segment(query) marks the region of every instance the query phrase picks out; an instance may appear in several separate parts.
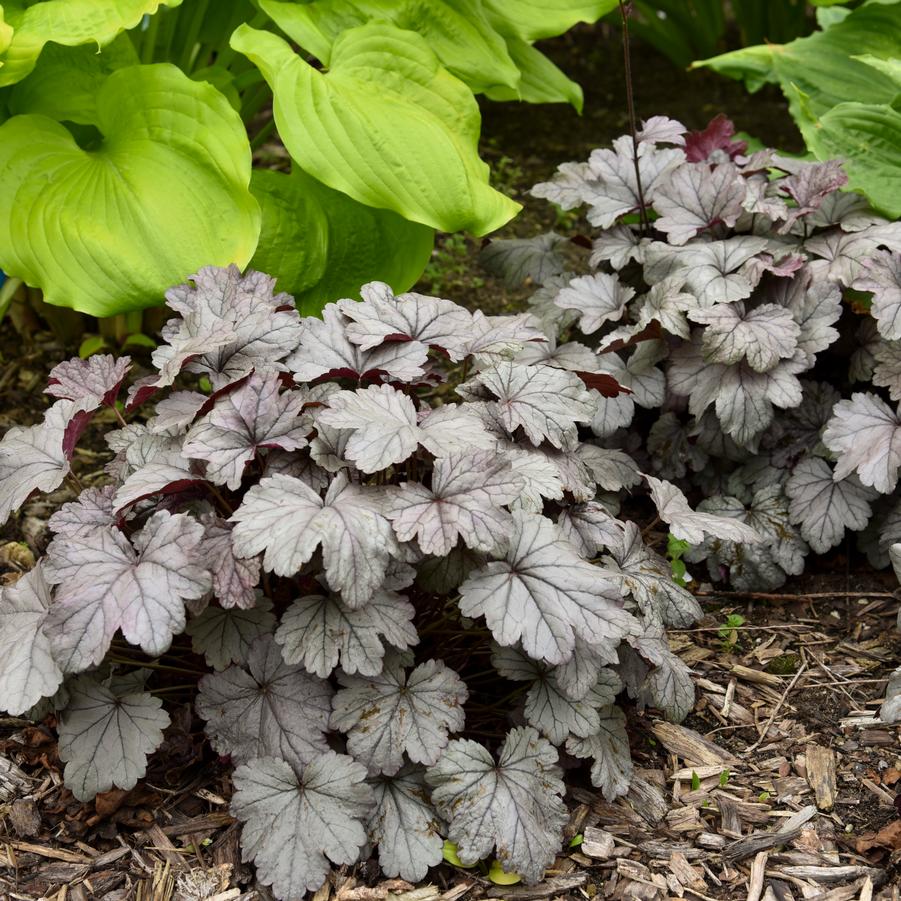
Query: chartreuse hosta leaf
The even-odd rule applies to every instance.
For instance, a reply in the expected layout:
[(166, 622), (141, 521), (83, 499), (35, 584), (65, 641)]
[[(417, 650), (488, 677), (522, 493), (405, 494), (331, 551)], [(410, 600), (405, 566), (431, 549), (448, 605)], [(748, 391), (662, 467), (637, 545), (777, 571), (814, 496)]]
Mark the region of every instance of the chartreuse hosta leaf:
[[(136, 27), (145, 15), (153, 15), (161, 6), (178, 7), (183, 0), (109, 0), (99, 3), (94, 0), (48, 0), (36, 3), (25, 0), (5, 0), (0, 11), (0, 87), (16, 83), (30, 73), (46, 44), (50, 43), (72, 47), (87, 43), (102, 47), (111, 42), (120, 32)], [(6, 31), (5, 40), (3, 22), (13, 31)]]
[(490, 23), (480, 0), (321, 0), (300, 4), (263, 0), (261, 6), (286, 34), (330, 66), (332, 46), (344, 30), (374, 20), (388, 20), (399, 28), (416, 32), (423, 36), (442, 64), (477, 93), (496, 85), (515, 89), (520, 82), (520, 72), (508, 53), (504, 38)]
[(561, 34), (580, 22), (592, 23), (617, 7), (617, 0), (484, 0), (483, 4), (491, 20), (506, 33), (511, 31), (529, 42)]
[(364, 205), (341, 192), (328, 187), (295, 167), (290, 175), (269, 170), (254, 170), (250, 188), (261, 206), (262, 222), (260, 241), (251, 263), (254, 268), (276, 275), (280, 288), (293, 294), (302, 315), (314, 315), (330, 300), (358, 295), (360, 286), (377, 279), (389, 283), (396, 291), (404, 291), (417, 281), (430, 257), (434, 241), (434, 230), (426, 225), (409, 221), (393, 211)]
[(246, 264), (254, 252), (259, 232), (260, 208), (250, 193), (250, 150), (240, 117), (215, 88), (192, 80), (172, 65), (133, 66), (112, 73), (98, 91), (96, 125), (103, 138), (91, 151), (79, 147), (71, 133), (50, 118), (34, 115), (15, 116), (0, 126), (0, 269), (42, 289), (47, 302), (102, 316), (157, 304), (165, 289), (205, 265)]
[(279, 132), (293, 159), (310, 175), (366, 205), (393, 210), (405, 218), (447, 231), (469, 230), (480, 235), (502, 226), (520, 207), (488, 185), (488, 167), (479, 159), (477, 149), (480, 120), (477, 104), (469, 89), (442, 67), (424, 37), (389, 24), (373, 22), (344, 32), (333, 46), (328, 73), (321, 72), (292, 51), (287, 42), (272, 34), (241, 25), (232, 36), (231, 45), (258, 65), (274, 92), (274, 113)]

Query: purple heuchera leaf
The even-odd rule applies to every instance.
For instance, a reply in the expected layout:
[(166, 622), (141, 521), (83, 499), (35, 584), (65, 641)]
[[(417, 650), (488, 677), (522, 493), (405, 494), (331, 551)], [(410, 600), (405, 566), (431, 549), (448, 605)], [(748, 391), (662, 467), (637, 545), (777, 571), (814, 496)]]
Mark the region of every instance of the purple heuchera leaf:
[(102, 405), (113, 406), (121, 384), (130, 368), (130, 358), (126, 356), (116, 359), (110, 355), (94, 355), (86, 359), (75, 358), (59, 363), (50, 371), (48, 385), (44, 392), (58, 398), (76, 401), (87, 401), (95, 408)]
[(185, 630), (185, 601), (202, 597), (211, 587), (210, 573), (197, 562), (197, 549), (203, 537), (203, 525), (188, 516), (160, 511), (153, 514), (131, 543), (120, 531), (112, 529), (79, 536), (60, 536), (54, 541), (45, 565), (48, 582), (58, 586), (46, 629), (65, 672), (78, 672), (101, 662), (118, 628), (131, 644), (139, 645), (148, 655), (156, 656), (167, 650), (174, 635)]
[(735, 133), (734, 123), (721, 113), (712, 119), (703, 130), (688, 132), (684, 138), (685, 158), (690, 162), (721, 162), (734, 159), (744, 154), (748, 146), (746, 141), (733, 141), (732, 138)]
[(796, 204), (796, 208), (791, 208), (780, 231), (787, 232), (799, 218), (805, 217), (819, 208), (825, 198), (847, 183), (848, 177), (844, 170), (840, 160), (831, 160), (824, 162), (804, 165), (794, 173), (780, 182), (780, 191), (792, 198)]
[(246, 464), (255, 458), (260, 448), (278, 448), (288, 451), (297, 450), (306, 446), (309, 429), (299, 418), (305, 401), (305, 395), (291, 392), (281, 393), (278, 373), (271, 372), (265, 376), (255, 372), (243, 383), (217, 400), (211, 411), (192, 427), (185, 440), (182, 452), (186, 458), (207, 461), (206, 478), (215, 485), (225, 485), (231, 490), (239, 489)]

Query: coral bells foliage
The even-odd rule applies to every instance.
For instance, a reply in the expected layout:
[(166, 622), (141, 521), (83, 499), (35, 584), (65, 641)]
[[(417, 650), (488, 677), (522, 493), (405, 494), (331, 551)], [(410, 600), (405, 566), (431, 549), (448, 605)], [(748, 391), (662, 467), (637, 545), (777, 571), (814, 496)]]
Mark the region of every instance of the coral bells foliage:
[[(465, 863), (494, 855), (505, 868), (537, 881), (560, 849), (565, 812), (558, 753), (586, 760), (586, 776), (611, 799), (627, 791), (632, 771), (620, 692), (679, 719), (694, 703), (688, 669), (669, 650), (664, 628), (691, 624), (700, 612), (692, 595), (671, 581), (667, 564), (616, 511), (616, 493), (640, 486), (642, 475), (630, 455), (593, 437), (612, 404), (646, 403), (657, 383), (625, 367), (610, 376), (587, 348), (555, 346), (532, 315), (487, 317), (443, 300), (366, 284), (359, 300), (328, 304), (321, 318), (303, 318), (265, 275), (210, 267), (167, 295), (173, 317), (152, 360), (157, 370), (126, 385), (130, 361), (98, 356), (54, 368), (47, 391), (56, 399), (40, 424), (10, 430), (0, 444), (0, 499), (4, 519), (36, 490), (55, 491), (70, 476), (76, 439), (96, 412), (111, 407), (107, 477), (53, 514), (47, 555), (0, 598), (0, 702), (11, 714), (41, 716), (55, 710), (66, 782), (78, 798), (136, 785), (170, 721), (155, 689), (166, 685), (140, 663), (170, 653), (203, 655), (212, 672), (201, 679), (195, 705), (214, 750), (235, 763), (232, 811), (244, 823), (243, 851), (280, 898), (299, 898), (322, 883), (330, 864), (349, 864), (375, 846), (384, 873), (416, 881), (442, 859), (443, 836), (454, 840)], [(756, 531), (742, 522), (692, 510), (677, 487), (648, 476), (661, 517), (692, 540), (753, 541)], [(495, 738), (482, 745), (465, 737), (467, 728)], [(517, 705), (493, 706), (511, 692)]]
[[(901, 540), (901, 496), (897, 487), (901, 454), (901, 274), (901, 224), (880, 219), (860, 196), (843, 190), (847, 180), (839, 162), (809, 163), (785, 158), (770, 149), (751, 153), (722, 115), (701, 132), (689, 134), (677, 121), (657, 116), (643, 124), (634, 149), (631, 135), (615, 140), (612, 148), (595, 150), (587, 162), (562, 164), (551, 180), (535, 187), (532, 194), (584, 214), (595, 230), (584, 256), (559, 234), (490, 243), (483, 252), (486, 265), (516, 283), (529, 278), (541, 286), (529, 301), (549, 340), (546, 345), (531, 345), (524, 353), (564, 372), (590, 367), (610, 375), (632, 392), (600, 399), (589, 426), (598, 446), (636, 450), (635, 460), (652, 476), (673, 481), (678, 487), (651, 485), (663, 520), (691, 545), (685, 559), (706, 564), (713, 581), (729, 580), (737, 589), (772, 590), (803, 570), (805, 557), (838, 547), (851, 529), (874, 564), (887, 566), (889, 546)], [(722, 532), (706, 536), (692, 527), (697, 513), (714, 514), (754, 528), (763, 540), (744, 545)], [(694, 515), (685, 508), (685, 496), (699, 504)]]

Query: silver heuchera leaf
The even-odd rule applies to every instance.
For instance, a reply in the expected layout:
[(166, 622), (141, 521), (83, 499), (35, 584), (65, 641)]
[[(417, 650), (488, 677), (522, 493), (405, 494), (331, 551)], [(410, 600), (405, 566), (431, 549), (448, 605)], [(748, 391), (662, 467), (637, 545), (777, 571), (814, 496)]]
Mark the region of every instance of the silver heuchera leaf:
[(457, 390), (465, 398), (475, 397), (479, 389), (487, 390), (498, 400), (491, 406), (503, 426), (511, 433), (518, 427), (522, 427), (531, 443), (537, 446), (546, 440), (558, 448), (574, 443), (577, 437), (577, 423), (591, 421), (595, 406), (593, 398), (579, 378), (571, 373), (547, 366), (525, 366), (510, 362), (503, 362), (479, 373)]
[(799, 326), (798, 347), (809, 354), (816, 355), (833, 344), (839, 337), (838, 330), (834, 326), (842, 316), (842, 294), (840, 286), (829, 281), (814, 279), (809, 269), (805, 268), (790, 278), (781, 278), (769, 283), (767, 295), (768, 299), (786, 308)]
[(258, 557), (239, 558), (235, 556), (232, 540), (232, 528), (227, 522), (216, 516), (203, 517), (204, 534), (200, 552), (212, 577), (212, 592), (223, 608), (253, 608), (256, 604), (256, 589), (260, 579), (261, 562)]
[(61, 399), (48, 409), (41, 423), (26, 427), (15, 426), (7, 430), (0, 443), (0, 524), (5, 523), (11, 513), (21, 507), (35, 489), (47, 493), (59, 487), (70, 470), (69, 455), (64, 445), (68, 426), (79, 413), (84, 411), (84, 403)]
[(645, 475), (651, 492), (651, 496), (661, 519), (669, 525), (670, 531), (676, 538), (684, 540), (693, 545), (700, 544), (706, 535), (735, 542), (752, 543), (762, 540), (752, 527), (728, 518), (692, 510), (681, 490), (671, 483)]
[(864, 273), (853, 283), (855, 288), (873, 292), (871, 311), (877, 322), (878, 330), (883, 337), (890, 340), (901, 339), (901, 253), (878, 250), (865, 263)]
[(764, 373), (756, 372), (744, 361), (730, 366), (708, 362), (697, 337), (691, 342), (674, 349), (668, 373), (668, 386), (674, 394), (690, 397), (689, 410), (698, 419), (711, 404), (715, 404), (716, 415), (724, 431), (740, 445), (750, 444), (772, 422), (774, 406), (784, 409), (795, 407), (801, 403), (802, 391), (797, 374), (810, 367), (811, 358), (799, 349), (792, 359), (780, 361), (774, 368)]
[(785, 488), (787, 494), (790, 499), (789, 514), (792, 521), (800, 526), (801, 534), (816, 553), (824, 553), (841, 542), (846, 528), (857, 531), (865, 527), (871, 515), (870, 501), (876, 497), (876, 492), (861, 485), (854, 476), (837, 481), (833, 477), (832, 469), (826, 461), (818, 457), (806, 457), (795, 466)]
[(473, 314), (471, 335), (465, 346), (465, 355), (472, 355), (480, 365), (489, 365), (511, 358), (530, 342), (544, 342), (546, 338), (540, 327), (540, 322), (530, 313), (511, 316), (486, 316), (477, 309)]
[(472, 864), (491, 855), (492, 850), (504, 870), (519, 873), (527, 883), (540, 882), (546, 868), (554, 861), (562, 839), (562, 829), (569, 817), (562, 799), (564, 788), (557, 764), (557, 751), (531, 727), (511, 729), (500, 749), (497, 763), (482, 745), (470, 740), (453, 740), (436, 765), (426, 771), (426, 781), (433, 787), (432, 800), (441, 816), (449, 823), (448, 838), (456, 844), (459, 858), (465, 864)]
[(754, 286), (745, 274), (738, 270), (749, 260), (767, 247), (767, 239), (748, 236), (740, 236), (706, 243), (694, 243), (680, 248), (659, 242), (651, 243), (645, 250), (644, 275), (651, 285), (677, 273), (685, 278), (685, 288), (696, 297), (702, 307), (711, 306), (716, 303), (728, 303), (749, 297)]
[(577, 551), (584, 558), (594, 558), (601, 550), (620, 547), (623, 541), (623, 526), (601, 503), (590, 501), (585, 503), (572, 505), (564, 508), (560, 513), (557, 520), (557, 526), (560, 533)]
[[(654, 667), (645, 677), (637, 697), (643, 705), (647, 703), (663, 711), (667, 719), (674, 722), (681, 722), (693, 710), (695, 699), (694, 686), (688, 666), (671, 651), (662, 628), (647, 628), (639, 638), (631, 638), (629, 642), (638, 653)], [(624, 653), (622, 659), (628, 659), (628, 653)], [(629, 648), (622, 646), (621, 650), (627, 652)], [(624, 683), (629, 684), (624, 674)]]
[(790, 521), (787, 500), (779, 484), (759, 488), (754, 494), (748, 507), (735, 497), (711, 496), (699, 504), (699, 511), (737, 520), (754, 529), (760, 537), (760, 541), (751, 545), (739, 544), (727, 539), (709, 538), (686, 552), (685, 557), (689, 562), (700, 562), (705, 559), (713, 581), (721, 580), (725, 574), (721, 567), (728, 567), (730, 581), (737, 590), (772, 590), (783, 585), (788, 574), (798, 575), (803, 571), (804, 557), (808, 549), (799, 532)]
[(44, 698), (51, 697), (63, 682), (63, 674), (54, 657), (53, 648), (43, 629), (51, 599), (40, 562), (34, 569), (19, 578), (17, 582), (0, 589), (0, 706), (13, 717), (24, 713)]
[(210, 573), (198, 562), (197, 550), (203, 536), (203, 526), (185, 514), (154, 513), (131, 542), (115, 528), (79, 536), (61, 536), (55, 539), (44, 566), (48, 582), (59, 586), (48, 618), (47, 633), (53, 645), (59, 662), (65, 672), (78, 672), (101, 662), (118, 628), (126, 639), (154, 657), (168, 650), (173, 636), (182, 632), (185, 625), (185, 601), (201, 598), (211, 587)]
[(850, 286), (866, 272), (866, 261), (872, 258), (880, 245), (884, 243), (885, 236), (881, 228), (877, 226), (850, 233), (838, 228), (816, 234), (805, 241), (803, 247), (805, 251), (819, 258), (811, 261), (809, 265), (815, 280), (824, 279), (840, 283), (845, 286)]
[(395, 775), (390, 777), (383, 776), (371, 781), (375, 796), (375, 811), (369, 820), (368, 829), (370, 840), (378, 846), (380, 868), (385, 876), (400, 878), (417, 883), (425, 878), (429, 868), (442, 862), (443, 854), (442, 825), (429, 799), (429, 791), (424, 779), (424, 769), (408, 764)]
[(596, 331), (606, 322), (619, 321), (625, 312), (627, 303), (635, 294), (635, 290), (627, 285), (621, 283), (617, 275), (600, 272), (589, 275), (580, 276), (571, 280), (567, 286), (558, 293), (554, 302), (560, 309), (573, 310), (580, 314), (579, 327), (584, 334), (590, 334)]
[(692, 594), (674, 582), (670, 565), (663, 557), (644, 545), (639, 528), (632, 522), (626, 522), (625, 534), (620, 547), (613, 546), (611, 555), (602, 559), (608, 575), (620, 576), (624, 589), (632, 595), (645, 617), (673, 627), (686, 628), (701, 618), (703, 612)]
[(287, 361), (287, 365), (299, 382), (308, 382), (327, 376), (334, 378), (345, 377), (359, 379), (376, 376), (382, 373), (401, 381), (416, 381), (424, 376), (428, 349), (420, 342), (391, 342), (366, 350), (351, 342), (347, 334), (348, 321), (335, 304), (327, 304), (322, 311), (321, 318), (310, 317), (303, 320), (303, 333), (300, 345)]
[(347, 339), (367, 352), (387, 342), (409, 341), (430, 347), (438, 347), (446, 351), (452, 360), (462, 360), (464, 346), (471, 336), (472, 313), (448, 300), (412, 293), (395, 296), (387, 284), (373, 281), (360, 289), (363, 302), (346, 299), (338, 301), (337, 308), (351, 321), (346, 328)]
[(264, 635), (254, 641), (248, 654), (247, 668), (232, 666), (222, 672), (202, 677), (195, 705), (198, 713), (206, 722), (206, 732), (218, 753), (232, 756), (236, 761), (245, 762), (257, 757), (273, 756), (281, 758), (297, 769), (327, 751), (325, 735), (331, 710), (332, 690), (328, 683), (307, 673), (300, 667), (286, 664), (272, 636)]
[(505, 560), (493, 561), (471, 574), (460, 588), (460, 608), (465, 616), (484, 616), (498, 644), (509, 646), (520, 640), (526, 653), (534, 659), (542, 659), (549, 663), (563, 663), (572, 656), (577, 634), (590, 643), (622, 638), (636, 627), (636, 620), (621, 607), (619, 592), (601, 571), (580, 558), (573, 547), (560, 537), (555, 524), (542, 516), (516, 512), (514, 516), (514, 530)]
[(280, 393), (279, 374), (272, 372), (263, 376), (254, 372), (245, 383), (217, 399), (212, 410), (191, 428), (185, 439), (182, 452), (186, 458), (206, 461), (206, 479), (214, 484), (237, 490), (240, 486), (245, 466), (254, 459), (259, 449), (276, 447), (290, 452), (306, 446), (309, 429), (299, 420), (305, 397), (297, 393)]
[(550, 181), (537, 184), (529, 191), (533, 197), (546, 199), (565, 210), (569, 210), (597, 199), (601, 190), (600, 184), (588, 163), (565, 162), (560, 165)]
[(211, 398), (197, 391), (175, 391), (155, 404), (155, 415), (148, 420), (147, 425), (150, 432), (157, 435), (176, 437), (184, 433), (192, 423), (200, 410)]
[(879, 715), (881, 720), (885, 723), (896, 723), (901, 721), (901, 666), (890, 675), (886, 690), (886, 696), (881, 706)]
[(115, 513), (119, 514), (134, 503), (154, 495), (175, 493), (204, 480), (200, 473), (192, 470), (190, 462), (184, 459), (178, 450), (164, 450), (152, 460), (134, 471), (122, 482), (115, 495), (113, 505)]
[(388, 385), (380, 385), (354, 391), (340, 391), (328, 397), (328, 408), (318, 414), (317, 421), (334, 428), (347, 429), (353, 432), (345, 447), (345, 454), (362, 472), (373, 473), (406, 460), (420, 444), (435, 456), (441, 457), (474, 449), (491, 447), (494, 442), (486, 432), (478, 416), (459, 405), (444, 405), (418, 417), (413, 401), (409, 396)]
[(748, 311), (741, 301), (730, 304), (717, 304), (710, 308), (692, 312), (688, 315), (693, 321), (706, 324), (702, 339), (703, 354), (708, 361), (725, 364), (734, 364), (746, 359), (751, 368), (758, 372), (765, 372), (777, 365), (780, 360), (793, 357), (801, 330), (787, 309), (776, 304), (763, 304)]
[(625, 267), (631, 260), (638, 259), (642, 248), (642, 240), (630, 225), (620, 224), (599, 233), (592, 241), (592, 253), (588, 260), (591, 267), (596, 267), (603, 262), (609, 262), (612, 268), (618, 271)]
[(147, 757), (161, 745), (164, 730), (170, 725), (170, 717), (162, 709), (162, 701), (143, 691), (137, 691), (119, 696), (92, 678), (83, 676), (68, 683), (70, 701), (59, 717), (59, 756), (66, 764), (64, 772), (65, 783), (78, 800), (87, 801), (115, 786), (126, 791), (133, 788), (145, 773)]
[(301, 338), (302, 327), (292, 299), (288, 294), (274, 294), (275, 278), (251, 270), (243, 275), (235, 265), (226, 268), (206, 267), (190, 278), (190, 282), (172, 289), (166, 295), (168, 306), (182, 314), (182, 319), (171, 320), (162, 332), (167, 344), (154, 351), (153, 362), (161, 372), (158, 386), (171, 384), (179, 369), (186, 363), (190, 371), (208, 376), (215, 391), (239, 380), (254, 370), (284, 369), (283, 361), (297, 346)]
[(372, 810), (373, 792), (365, 782), (366, 768), (346, 756), (327, 750), (297, 772), (285, 761), (271, 757), (252, 760), (236, 769), (233, 778), (235, 790), (230, 807), (231, 813), (244, 824), (241, 839), (243, 861), (256, 863), (258, 879), (283, 901), (301, 901), (323, 884), (329, 872), (329, 860), (338, 865), (355, 864), (366, 841), (364, 822)]
[[(668, 174), (685, 160), (683, 152), (677, 149), (660, 149), (647, 142), (640, 142), (637, 151), (638, 176), (636, 172), (633, 143), (630, 135), (614, 139), (613, 149), (597, 149), (592, 152), (589, 161), (590, 171), (598, 183), (594, 190), (594, 194), (586, 200), (589, 204), (588, 219), (595, 227), (610, 228), (620, 216), (638, 209), (643, 196), (645, 204), (653, 203), (657, 190)], [(532, 192), (534, 196), (544, 196), (535, 187)], [(642, 192), (638, 191), (638, 177), (641, 181)]]
[(820, 163), (805, 164), (779, 183), (780, 191), (790, 196), (797, 205), (790, 209), (785, 223), (780, 230), (786, 233), (798, 219), (816, 211), (827, 196), (832, 194), (848, 182), (841, 160), (830, 160)]
[(609, 669), (600, 669), (593, 685), (578, 699), (571, 698), (559, 682), (556, 669), (547, 667), (532, 660), (514, 648), (503, 648), (495, 645), (492, 650), (492, 664), (502, 677), (515, 681), (532, 682), (526, 696), (524, 712), (526, 720), (554, 744), (559, 746), (570, 735), (586, 737), (595, 733), (600, 728), (599, 709), (612, 704), (622, 685), (616, 673)]
[(839, 481), (856, 471), (863, 485), (871, 487), (884, 494), (889, 494), (896, 488), (901, 462), (901, 418), (878, 397), (869, 393), (853, 393), (851, 400), (843, 400), (837, 403), (823, 433), (823, 443), (838, 456), (833, 478)]
[(720, 224), (732, 227), (742, 213), (746, 192), (745, 182), (736, 166), (730, 163), (723, 163), (712, 168), (706, 163), (686, 163), (670, 171), (657, 187), (653, 203), (655, 209), (660, 215), (653, 225), (665, 233), (672, 245), (682, 245), (701, 232)]
[(49, 373), (46, 393), (55, 397), (76, 401), (86, 401), (93, 409), (103, 405), (112, 406), (120, 386), (131, 366), (131, 360), (127, 355), (117, 359), (110, 355), (92, 355), (86, 359), (74, 358), (57, 364)]
[(401, 542), (416, 540), (424, 553), (441, 556), (447, 554), (460, 538), (473, 550), (489, 551), (504, 543), (512, 531), (512, 520), (509, 513), (502, 508), (518, 498), (524, 486), (524, 479), (514, 472), (509, 463), (494, 452), (454, 455), (435, 460), (430, 489), (418, 483), (404, 483), (392, 493), (387, 513)]
[(562, 274), (566, 266), (560, 249), (569, 242), (566, 238), (551, 231), (528, 239), (492, 239), (480, 252), (479, 261), (489, 273), (502, 277), (507, 288), (513, 289), (530, 280), (536, 284), (543, 285), (551, 278)]
[(874, 367), (872, 374), (872, 381), (875, 386), (888, 388), (890, 398), (895, 401), (901, 400), (901, 341), (888, 341), (881, 338), (873, 350)]
[(465, 720), (463, 705), (469, 696), (466, 687), (456, 672), (440, 661), (430, 660), (419, 665), (407, 675), (400, 655), (393, 654), (385, 660), (382, 674), (367, 677), (338, 674), (341, 687), (335, 697), (329, 726), (346, 734), (348, 752), (357, 760), (365, 764), (371, 773), (395, 774), (403, 766), (405, 751), (412, 762), (430, 765), (436, 762), (447, 745), (449, 733), (462, 731)]
[(556, 666), (553, 670), (556, 681), (567, 697), (576, 700), (581, 700), (595, 687), (602, 671), (605, 666), (618, 663), (617, 647), (621, 643), (617, 640), (609, 640), (590, 644), (577, 637), (573, 654), (570, 660)]
[(591, 777), (592, 784), (601, 790), (606, 800), (612, 801), (628, 792), (633, 773), (633, 767), (626, 728), (626, 717), (619, 707), (612, 705), (598, 711), (599, 727), (592, 735), (584, 737), (572, 736), (566, 741), (566, 751), (577, 758), (592, 758)]
[(345, 606), (338, 597), (308, 596), (295, 600), (283, 616), (281, 624), (275, 634), (275, 639), (282, 647), (282, 655), (287, 663), (300, 664), (310, 672), (327, 679), (339, 662), (345, 673), (375, 676), (381, 672), (387, 644), (403, 651), (419, 642), (412, 622), (416, 611), (406, 598), (396, 592), (379, 589), (362, 607), (355, 609)]
[(229, 520), (237, 524), (233, 532), (233, 545), (237, 557), (250, 557), (265, 550), (263, 567), (279, 576), (293, 576), (321, 545), (327, 581), (332, 588), (341, 592), (345, 602), (352, 607), (363, 606), (383, 581), (390, 558), (398, 552), (391, 523), (379, 511), (380, 501), (377, 495), (349, 482), (345, 474), (340, 474), (332, 481), (324, 500), (298, 478), (278, 474), (264, 478), (247, 492), (241, 505)]
[(50, 517), (47, 525), (56, 535), (75, 536), (84, 536), (104, 531), (116, 523), (113, 508), (113, 499), (116, 489), (112, 484), (101, 488), (85, 488), (76, 500), (65, 504)]
[(578, 342), (568, 342), (558, 345), (553, 330), (549, 329), (548, 339), (545, 343), (533, 342), (529, 343), (515, 356), (515, 362), (527, 365), (545, 365), (576, 372), (582, 371), (591, 372), (597, 368), (597, 361), (594, 351), (590, 348)]
[(272, 602), (261, 596), (256, 601), (256, 607), (225, 609), (210, 605), (199, 615), (188, 622), (184, 632), (191, 637), (193, 651), (204, 656), (208, 664), (218, 671), (224, 670), (231, 664), (245, 665), (248, 661), (250, 648), (258, 637), (273, 633), (277, 620), (272, 612)]
[(639, 142), (660, 143), (667, 143), (679, 146), (684, 146), (685, 142), (684, 136), (687, 130), (683, 123), (665, 116), (656, 115), (642, 121), (642, 126), (635, 135)]

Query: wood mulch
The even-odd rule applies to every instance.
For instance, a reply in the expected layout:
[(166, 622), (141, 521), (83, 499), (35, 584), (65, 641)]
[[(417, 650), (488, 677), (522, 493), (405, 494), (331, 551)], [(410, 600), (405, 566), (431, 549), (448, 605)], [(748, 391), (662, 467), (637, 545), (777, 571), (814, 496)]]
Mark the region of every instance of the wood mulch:
[[(898, 899), (901, 882), (901, 745), (898, 727), (882, 724), (877, 715), (887, 676), (898, 662), (901, 640), (894, 628), (898, 605), (888, 578), (872, 575), (868, 584), (833, 590), (828, 576), (797, 585), (779, 597), (712, 593), (702, 598), (709, 613), (696, 628), (671, 632), (672, 645), (697, 674), (698, 702), (683, 725), (667, 723), (648, 712), (630, 711), (630, 732), (636, 775), (628, 796), (608, 804), (576, 768), (568, 771), (570, 818), (566, 837), (582, 836), (582, 842), (561, 856), (540, 886), (495, 886), (479, 871), (437, 867), (422, 886), (380, 879), (374, 862), (335, 871), (314, 901), (451, 901), (486, 898), (529, 899), (667, 899), (864, 901)], [(179, 901), (237, 901), (272, 897), (240, 860), (238, 827), (228, 813), (229, 769), (211, 757), (187, 704), (168, 732), (165, 746), (153, 757), (147, 779), (130, 792), (112, 791), (87, 804), (78, 803), (63, 786), (51, 720), (39, 727), (10, 719), (0, 721), (0, 895), (12, 899)], [(741, 613), (746, 622), (734, 631), (723, 624), (728, 613)]]

